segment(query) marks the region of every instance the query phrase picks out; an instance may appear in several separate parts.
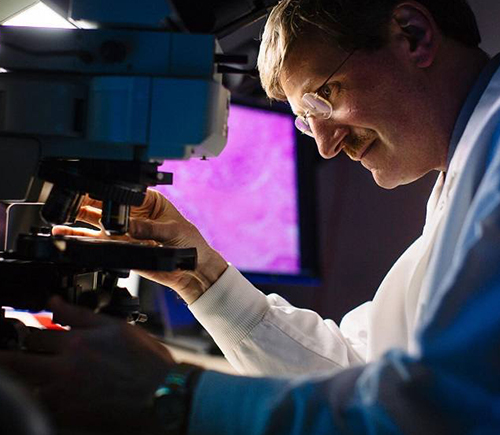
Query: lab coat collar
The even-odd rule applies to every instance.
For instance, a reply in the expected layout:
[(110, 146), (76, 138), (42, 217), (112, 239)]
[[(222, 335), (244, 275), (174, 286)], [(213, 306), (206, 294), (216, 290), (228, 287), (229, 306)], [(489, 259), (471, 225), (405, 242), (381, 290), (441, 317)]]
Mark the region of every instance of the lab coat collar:
[(454, 128), (449, 146), (448, 155), (447, 168), (449, 167), (457, 146), (474, 111), (482, 96), (493, 76), (500, 66), (500, 54), (498, 54), (493, 58), (491, 59), (483, 69), (470, 91), (463, 105), (456, 122)]

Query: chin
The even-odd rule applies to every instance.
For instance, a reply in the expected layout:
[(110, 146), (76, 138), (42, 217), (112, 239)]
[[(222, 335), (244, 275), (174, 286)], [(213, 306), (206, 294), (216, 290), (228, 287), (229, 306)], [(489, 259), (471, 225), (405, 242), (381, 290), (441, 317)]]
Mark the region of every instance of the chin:
[(370, 171), (377, 185), (383, 188), (388, 190), (393, 189), (399, 186), (406, 185), (416, 181), (427, 173), (417, 174), (419, 175), (411, 174), (396, 174), (390, 171), (387, 171), (374, 169)]
[(408, 184), (410, 181), (405, 180), (400, 177), (398, 177), (393, 174), (389, 174), (384, 171), (376, 170), (372, 170), (372, 175), (377, 185), (383, 188), (388, 190), (393, 189), (401, 185)]

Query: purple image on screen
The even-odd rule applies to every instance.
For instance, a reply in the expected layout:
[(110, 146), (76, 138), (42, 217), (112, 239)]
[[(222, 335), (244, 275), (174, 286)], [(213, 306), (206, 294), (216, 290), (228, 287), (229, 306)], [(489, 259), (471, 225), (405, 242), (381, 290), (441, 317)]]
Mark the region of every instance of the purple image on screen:
[(170, 186), (160, 186), (156, 188), (174, 203), (186, 217), (196, 225), (209, 243), (229, 261), (242, 271), (260, 273), (295, 274), (300, 273), (300, 256), (295, 139), (293, 119), (290, 115), (254, 108), (232, 105), (230, 109), (228, 143), (220, 157), (207, 160), (167, 161), (161, 166), (161, 170), (174, 173), (174, 184)]

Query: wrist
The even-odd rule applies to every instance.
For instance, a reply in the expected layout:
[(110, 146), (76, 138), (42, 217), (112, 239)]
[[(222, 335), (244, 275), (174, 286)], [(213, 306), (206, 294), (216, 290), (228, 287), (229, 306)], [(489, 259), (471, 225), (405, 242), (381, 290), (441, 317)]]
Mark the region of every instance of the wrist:
[(194, 302), (214, 284), (226, 270), (228, 268), (228, 264), (221, 255), (214, 251), (208, 260), (202, 261), (199, 263), (195, 271), (190, 274), (190, 281), (184, 290), (180, 292), (182, 297), (188, 305)]
[(215, 283), (221, 276), (225, 272), (228, 267), (227, 261), (217, 252), (214, 250), (209, 260), (205, 262), (201, 261), (200, 262), (197, 273), (202, 278), (202, 282), (204, 282), (203, 293)]
[(159, 435), (182, 435), (187, 434), (192, 400), (198, 379), (203, 371), (201, 367), (188, 364), (178, 364), (167, 372), (162, 382), (157, 388), (154, 394), (151, 407), (155, 428), (155, 432)]

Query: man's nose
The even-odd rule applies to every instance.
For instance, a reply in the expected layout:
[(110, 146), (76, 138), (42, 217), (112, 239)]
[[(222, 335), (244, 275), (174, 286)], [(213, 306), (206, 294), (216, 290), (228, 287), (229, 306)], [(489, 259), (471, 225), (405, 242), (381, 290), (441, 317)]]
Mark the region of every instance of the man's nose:
[(344, 147), (344, 140), (349, 133), (349, 129), (344, 126), (335, 125), (331, 119), (321, 120), (314, 118), (309, 119), (311, 130), (313, 134), (320, 154), (323, 158), (328, 159), (332, 158), (339, 154)]

